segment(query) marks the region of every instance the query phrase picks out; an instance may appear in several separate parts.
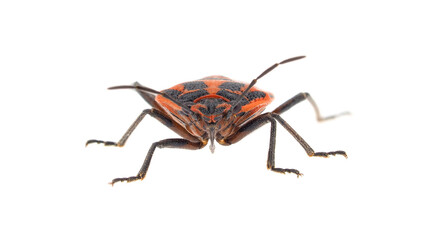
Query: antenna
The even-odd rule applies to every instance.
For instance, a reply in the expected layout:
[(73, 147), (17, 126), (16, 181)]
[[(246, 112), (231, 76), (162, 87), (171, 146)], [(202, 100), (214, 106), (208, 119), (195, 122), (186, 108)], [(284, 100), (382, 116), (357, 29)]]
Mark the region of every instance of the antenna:
[(276, 63), (267, 69), (263, 72), (249, 84), (249, 85), (243, 92), (234, 102), (232, 105), (232, 108), (227, 112), (227, 116), (230, 117), (233, 112), (237, 112), (239, 109), (239, 105), (238, 105), (243, 97), (249, 92), (252, 87), (256, 84), (257, 80), (261, 78), (270, 72), (278, 66), (282, 64), (283, 64), (297, 60), (304, 58), (306, 56), (299, 56), (291, 58), (281, 61), (280, 63)]
[(121, 89), (137, 89), (141, 91), (156, 94), (161, 95), (166, 98), (170, 100), (175, 103), (181, 107), (186, 111), (190, 113), (193, 113), (190, 108), (185, 105), (185, 104), (181, 102), (169, 95), (165, 93), (157, 91), (153, 89), (146, 87), (138, 85), (134, 86), (126, 85), (122, 85), (120, 86), (116, 86), (107, 88), (110, 90)]

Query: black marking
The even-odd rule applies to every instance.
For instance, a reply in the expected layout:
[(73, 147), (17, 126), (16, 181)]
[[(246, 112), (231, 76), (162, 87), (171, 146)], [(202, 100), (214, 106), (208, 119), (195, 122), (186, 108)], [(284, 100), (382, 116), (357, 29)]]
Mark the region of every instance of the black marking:
[(207, 86), (204, 82), (200, 81), (191, 81), (193, 82), (189, 82), (183, 83), (184, 89), (188, 91), (193, 90), (198, 90), (207, 88)]
[(220, 96), (230, 100), (231, 101), (232, 101), (238, 98), (239, 96), (240, 95), (226, 90), (221, 90), (216, 93), (216, 94)]
[(213, 99), (209, 98), (211, 99), (201, 99), (203, 100), (199, 101), (199, 104), (206, 106), (206, 108), (202, 107), (199, 107), (198, 110), (201, 111), (202, 114), (208, 116), (222, 114), (226, 109), (226, 107), (216, 107), (220, 104), (225, 102), (221, 99)]
[(177, 90), (171, 89), (165, 89), (167, 90), (163, 90), (162, 92), (171, 96), (172, 97), (177, 98), (175, 99), (179, 98), (179, 97), (182, 93), (182, 92)]
[(234, 112), (240, 111), (241, 107), (250, 103), (250, 101), (244, 98), (242, 98), (239, 102), (238, 104), (234, 110), (238, 110), (236, 111)]
[(246, 84), (235, 82), (225, 82), (220, 85), (219, 86), (220, 89), (235, 91), (240, 91), (245, 85)]
[(181, 100), (183, 102), (192, 102), (198, 98), (209, 94), (208, 91), (202, 89), (197, 91), (185, 93), (179, 96), (178, 99), (179, 100)]
[(254, 92), (249, 92), (244, 96), (250, 101), (252, 101), (259, 98), (265, 98), (266, 94), (265, 92), (257, 91), (252, 91)]
[[(242, 106), (243, 106), (247, 104), (256, 99), (263, 98), (267, 95), (265, 92), (258, 91), (254, 91), (252, 92), (248, 92), (245, 96), (245, 97), (240, 100), (239, 105)], [(239, 95), (240, 94), (233, 93), (225, 90), (221, 90), (217, 92), (217, 95), (221, 96), (230, 100), (231, 101), (233, 101), (237, 99)]]

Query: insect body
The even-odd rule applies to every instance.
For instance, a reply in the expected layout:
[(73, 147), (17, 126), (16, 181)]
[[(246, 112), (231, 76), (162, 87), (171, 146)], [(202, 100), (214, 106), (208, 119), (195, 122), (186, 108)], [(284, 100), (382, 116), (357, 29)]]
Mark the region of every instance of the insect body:
[(301, 145), (309, 156), (315, 156), (326, 157), (339, 154), (348, 157), (344, 151), (321, 152), (315, 152), (305, 141), (280, 115), (298, 103), (307, 99), (314, 108), (318, 122), (336, 117), (345, 113), (322, 118), (316, 104), (308, 93), (300, 93), (284, 103), (271, 112), (261, 114), (265, 108), (273, 99), (272, 94), (258, 89), (254, 86), (257, 81), (279, 65), (303, 58), (303, 55), (285, 60), (270, 67), (248, 84), (235, 81), (223, 76), (209, 76), (196, 81), (186, 82), (160, 92), (143, 86), (136, 82), (133, 86), (116, 86), (108, 89), (134, 89), (153, 107), (143, 111), (124, 135), (118, 143), (99, 140), (90, 140), (85, 144), (96, 143), (102, 143), (108, 146), (116, 146), (123, 147), (129, 136), (146, 115), (151, 115), (183, 138), (166, 139), (153, 143), (140, 170), (136, 176), (125, 178), (115, 178), (110, 184), (125, 181), (129, 182), (144, 179), (150, 164), (151, 159), (156, 148), (166, 148), (201, 149), (210, 142), (210, 149), (213, 153), (215, 149), (214, 140), (223, 145), (230, 145), (236, 143), (261, 126), (269, 122), (271, 126), (270, 143), (267, 164), (267, 168), (280, 173), (293, 173), (299, 176), (303, 175), (296, 169), (275, 168), (275, 157), (276, 123), (280, 123)]
[(189, 108), (193, 112), (186, 112), (178, 105), (172, 101), (160, 95), (155, 98), (157, 102), (170, 117), (180, 125), (184, 126), (187, 132), (198, 138), (205, 144), (210, 140), (210, 149), (214, 153), (214, 139), (225, 146), (224, 138), (232, 134), (236, 130), (236, 126), (240, 126), (246, 121), (259, 115), (272, 100), (273, 98), (271, 94), (261, 91), (254, 87), (244, 96), (238, 104), (240, 108), (236, 113), (229, 116), (227, 114), (232, 108), (233, 101), (237, 99), (248, 86), (247, 84), (240, 83), (223, 76), (210, 76), (199, 80), (180, 84), (163, 91), (165, 93), (176, 99)]

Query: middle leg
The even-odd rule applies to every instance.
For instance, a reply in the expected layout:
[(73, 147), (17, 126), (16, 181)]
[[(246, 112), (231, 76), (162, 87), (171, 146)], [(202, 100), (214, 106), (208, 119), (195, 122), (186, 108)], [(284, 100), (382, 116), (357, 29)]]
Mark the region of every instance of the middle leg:
[(343, 155), (347, 159), (347, 155), (345, 151), (340, 151), (342, 150), (337, 151), (323, 152), (315, 152), (305, 140), (280, 116), (276, 114), (272, 114), (272, 117), (280, 123), (296, 140), (303, 148), (310, 157), (316, 156), (323, 157), (327, 157), (330, 155)]
[(269, 122), (271, 123), (270, 143), (267, 162), (267, 168), (273, 171), (281, 173), (294, 173), (298, 176), (302, 175), (299, 171), (295, 169), (291, 169), (275, 168), (275, 155), (276, 133), (276, 122), (279, 122), (296, 140), (303, 148), (306, 152), (309, 157), (327, 157), (331, 155), (342, 155), (347, 158), (346, 152), (339, 150), (340, 151), (320, 152), (315, 152), (311, 147), (290, 125), (283, 119), (277, 114), (273, 113), (265, 113), (252, 120), (248, 122), (240, 128), (238, 130), (236, 133), (222, 140), (221, 143), (225, 145), (230, 145), (235, 143), (239, 141), (260, 127)]

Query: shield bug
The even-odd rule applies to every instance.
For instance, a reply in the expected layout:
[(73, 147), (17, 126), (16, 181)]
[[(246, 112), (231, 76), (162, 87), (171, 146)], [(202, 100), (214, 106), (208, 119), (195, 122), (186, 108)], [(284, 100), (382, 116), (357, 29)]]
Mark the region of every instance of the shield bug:
[(270, 112), (262, 113), (265, 108), (273, 99), (272, 94), (258, 89), (254, 86), (258, 80), (280, 65), (304, 58), (306, 56), (297, 56), (274, 64), (263, 72), (248, 84), (234, 81), (226, 77), (217, 75), (179, 84), (163, 91), (157, 91), (141, 85), (137, 82), (130, 86), (115, 86), (108, 89), (135, 89), (152, 108), (143, 111), (118, 142), (95, 140), (88, 140), (86, 144), (99, 143), (109, 146), (123, 147), (131, 134), (146, 115), (150, 115), (182, 137), (162, 140), (152, 144), (148, 152), (141, 168), (136, 176), (113, 179), (110, 184), (123, 181), (130, 182), (144, 179), (156, 148), (164, 148), (201, 149), (210, 142), (210, 149), (213, 153), (215, 149), (214, 141), (222, 145), (230, 145), (236, 143), (266, 123), (270, 123), (271, 127), (269, 149), (267, 163), (267, 168), (277, 173), (292, 173), (298, 176), (302, 175), (297, 169), (275, 168), (275, 154), (276, 128), (277, 122), (287, 130), (299, 143), (310, 157), (327, 157), (331, 155), (342, 155), (347, 158), (346, 152), (342, 151), (316, 152), (306, 142), (280, 115), (302, 101), (308, 100), (314, 109), (318, 121), (321, 121), (334, 118), (345, 113), (326, 117), (322, 117), (315, 102), (309, 94), (305, 92), (299, 93)]

